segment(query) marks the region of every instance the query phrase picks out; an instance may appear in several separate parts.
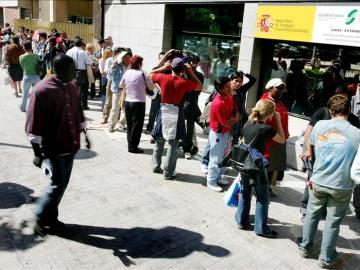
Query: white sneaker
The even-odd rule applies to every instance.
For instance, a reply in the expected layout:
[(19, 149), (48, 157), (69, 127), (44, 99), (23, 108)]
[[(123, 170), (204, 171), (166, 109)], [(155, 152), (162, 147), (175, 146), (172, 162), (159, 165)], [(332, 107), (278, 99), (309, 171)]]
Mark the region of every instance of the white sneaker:
[(188, 152), (186, 152), (185, 155), (185, 159), (190, 160), (192, 157), (190, 153)]
[(208, 169), (207, 165), (203, 164), (201, 164), (201, 171), (203, 174), (207, 174), (208, 173)]
[(221, 185), (229, 185), (230, 184), (230, 180), (227, 178), (223, 176), (221, 178), (217, 183)]
[(213, 190), (217, 192), (221, 192), (222, 190), (222, 188), (216, 183), (211, 182), (207, 182), (207, 186)]

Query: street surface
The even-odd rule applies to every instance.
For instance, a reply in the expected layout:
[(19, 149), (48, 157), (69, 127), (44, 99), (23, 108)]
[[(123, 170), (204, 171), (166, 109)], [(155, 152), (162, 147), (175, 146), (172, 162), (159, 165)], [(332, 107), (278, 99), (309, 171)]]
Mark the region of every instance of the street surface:
[[(81, 150), (77, 156), (68, 188), (60, 205), (60, 220), (66, 223), (68, 228), (61, 236), (49, 235), (44, 238), (32, 235), (33, 215), (35, 199), (40, 196), (48, 181), (41, 171), (32, 164), (33, 152), (24, 133), (25, 115), (18, 109), (21, 99), (14, 96), (12, 88), (4, 85), (4, 70), (0, 70), (0, 246), (0, 269), (193, 269), (317, 269), (317, 258), (304, 259), (299, 256), (296, 241), (302, 230), (299, 207), (305, 180), (305, 173), (288, 170), (283, 182), (274, 189), (278, 196), (271, 199), (269, 214), (269, 225), (279, 233), (277, 240), (258, 237), (252, 232), (239, 230), (234, 220), (235, 208), (227, 207), (223, 201), (224, 193), (218, 193), (206, 188), (206, 179), (200, 171), (199, 155), (192, 160), (178, 159), (177, 170), (178, 175), (175, 180), (165, 181), (161, 175), (151, 173), (151, 156), (154, 147), (149, 142), (150, 136), (143, 134), (140, 146), (145, 150), (145, 154), (131, 154), (127, 152), (126, 132), (122, 131), (109, 134), (106, 126), (99, 124), (101, 119), (100, 100), (89, 100), (90, 110), (85, 112), (88, 122), (92, 151)], [(360, 225), (350, 210), (342, 223), (338, 245), (338, 254), (345, 259), (345, 269), (360, 269)], [(321, 220), (315, 246), (319, 249), (324, 224)], [(198, 133), (200, 148), (206, 143), (206, 136)], [(251, 213), (253, 218), (255, 204), (253, 200)]]

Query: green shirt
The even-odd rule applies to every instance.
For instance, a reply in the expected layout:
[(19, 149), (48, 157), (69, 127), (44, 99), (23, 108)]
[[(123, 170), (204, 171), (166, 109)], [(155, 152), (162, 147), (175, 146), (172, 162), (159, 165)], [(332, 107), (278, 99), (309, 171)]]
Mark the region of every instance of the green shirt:
[(34, 75), (38, 75), (36, 71), (36, 66), (38, 62), (38, 55), (33, 53), (25, 53), (19, 57), (20, 64), (25, 74)]

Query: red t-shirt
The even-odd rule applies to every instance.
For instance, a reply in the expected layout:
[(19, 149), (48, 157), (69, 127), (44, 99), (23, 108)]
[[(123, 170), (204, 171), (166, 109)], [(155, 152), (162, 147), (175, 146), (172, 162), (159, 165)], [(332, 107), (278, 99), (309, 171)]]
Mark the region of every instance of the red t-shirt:
[(214, 132), (223, 134), (231, 131), (231, 127), (225, 127), (225, 122), (231, 118), (234, 113), (233, 99), (231, 95), (228, 96), (224, 98), (221, 95), (217, 94), (213, 100), (211, 105), (210, 116), (210, 127)]
[(186, 92), (195, 90), (198, 86), (198, 84), (194, 82), (180, 77), (167, 74), (157, 73), (159, 74), (153, 74), (152, 77), (153, 82), (159, 84), (161, 91), (161, 103), (164, 103), (178, 105), (180, 104)]

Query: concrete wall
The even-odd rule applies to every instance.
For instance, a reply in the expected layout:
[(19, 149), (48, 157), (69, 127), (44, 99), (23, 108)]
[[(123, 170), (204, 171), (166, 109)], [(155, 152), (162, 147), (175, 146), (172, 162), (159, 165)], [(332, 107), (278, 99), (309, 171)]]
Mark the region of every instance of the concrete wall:
[(20, 17), (19, 14), (19, 8), (17, 7), (5, 7), (3, 8), (4, 18), (4, 24), (6, 23), (10, 23), (8, 24), (13, 25), (14, 23), (14, 19), (16, 19)]
[(39, 1), (39, 19), (43, 21), (50, 21), (50, 3), (53, 1)]
[(151, 4), (149, 5), (113, 5), (105, 7), (105, 36), (112, 36), (115, 44), (124, 47), (130, 47), (134, 54), (141, 55), (144, 59), (144, 70), (149, 71), (158, 63), (158, 53), (163, 50), (163, 46), (170, 47), (171, 42), (165, 38), (170, 34), (172, 26), (170, 25), (171, 17), (167, 19), (167, 25), (165, 26), (165, 5), (161, 4)]

